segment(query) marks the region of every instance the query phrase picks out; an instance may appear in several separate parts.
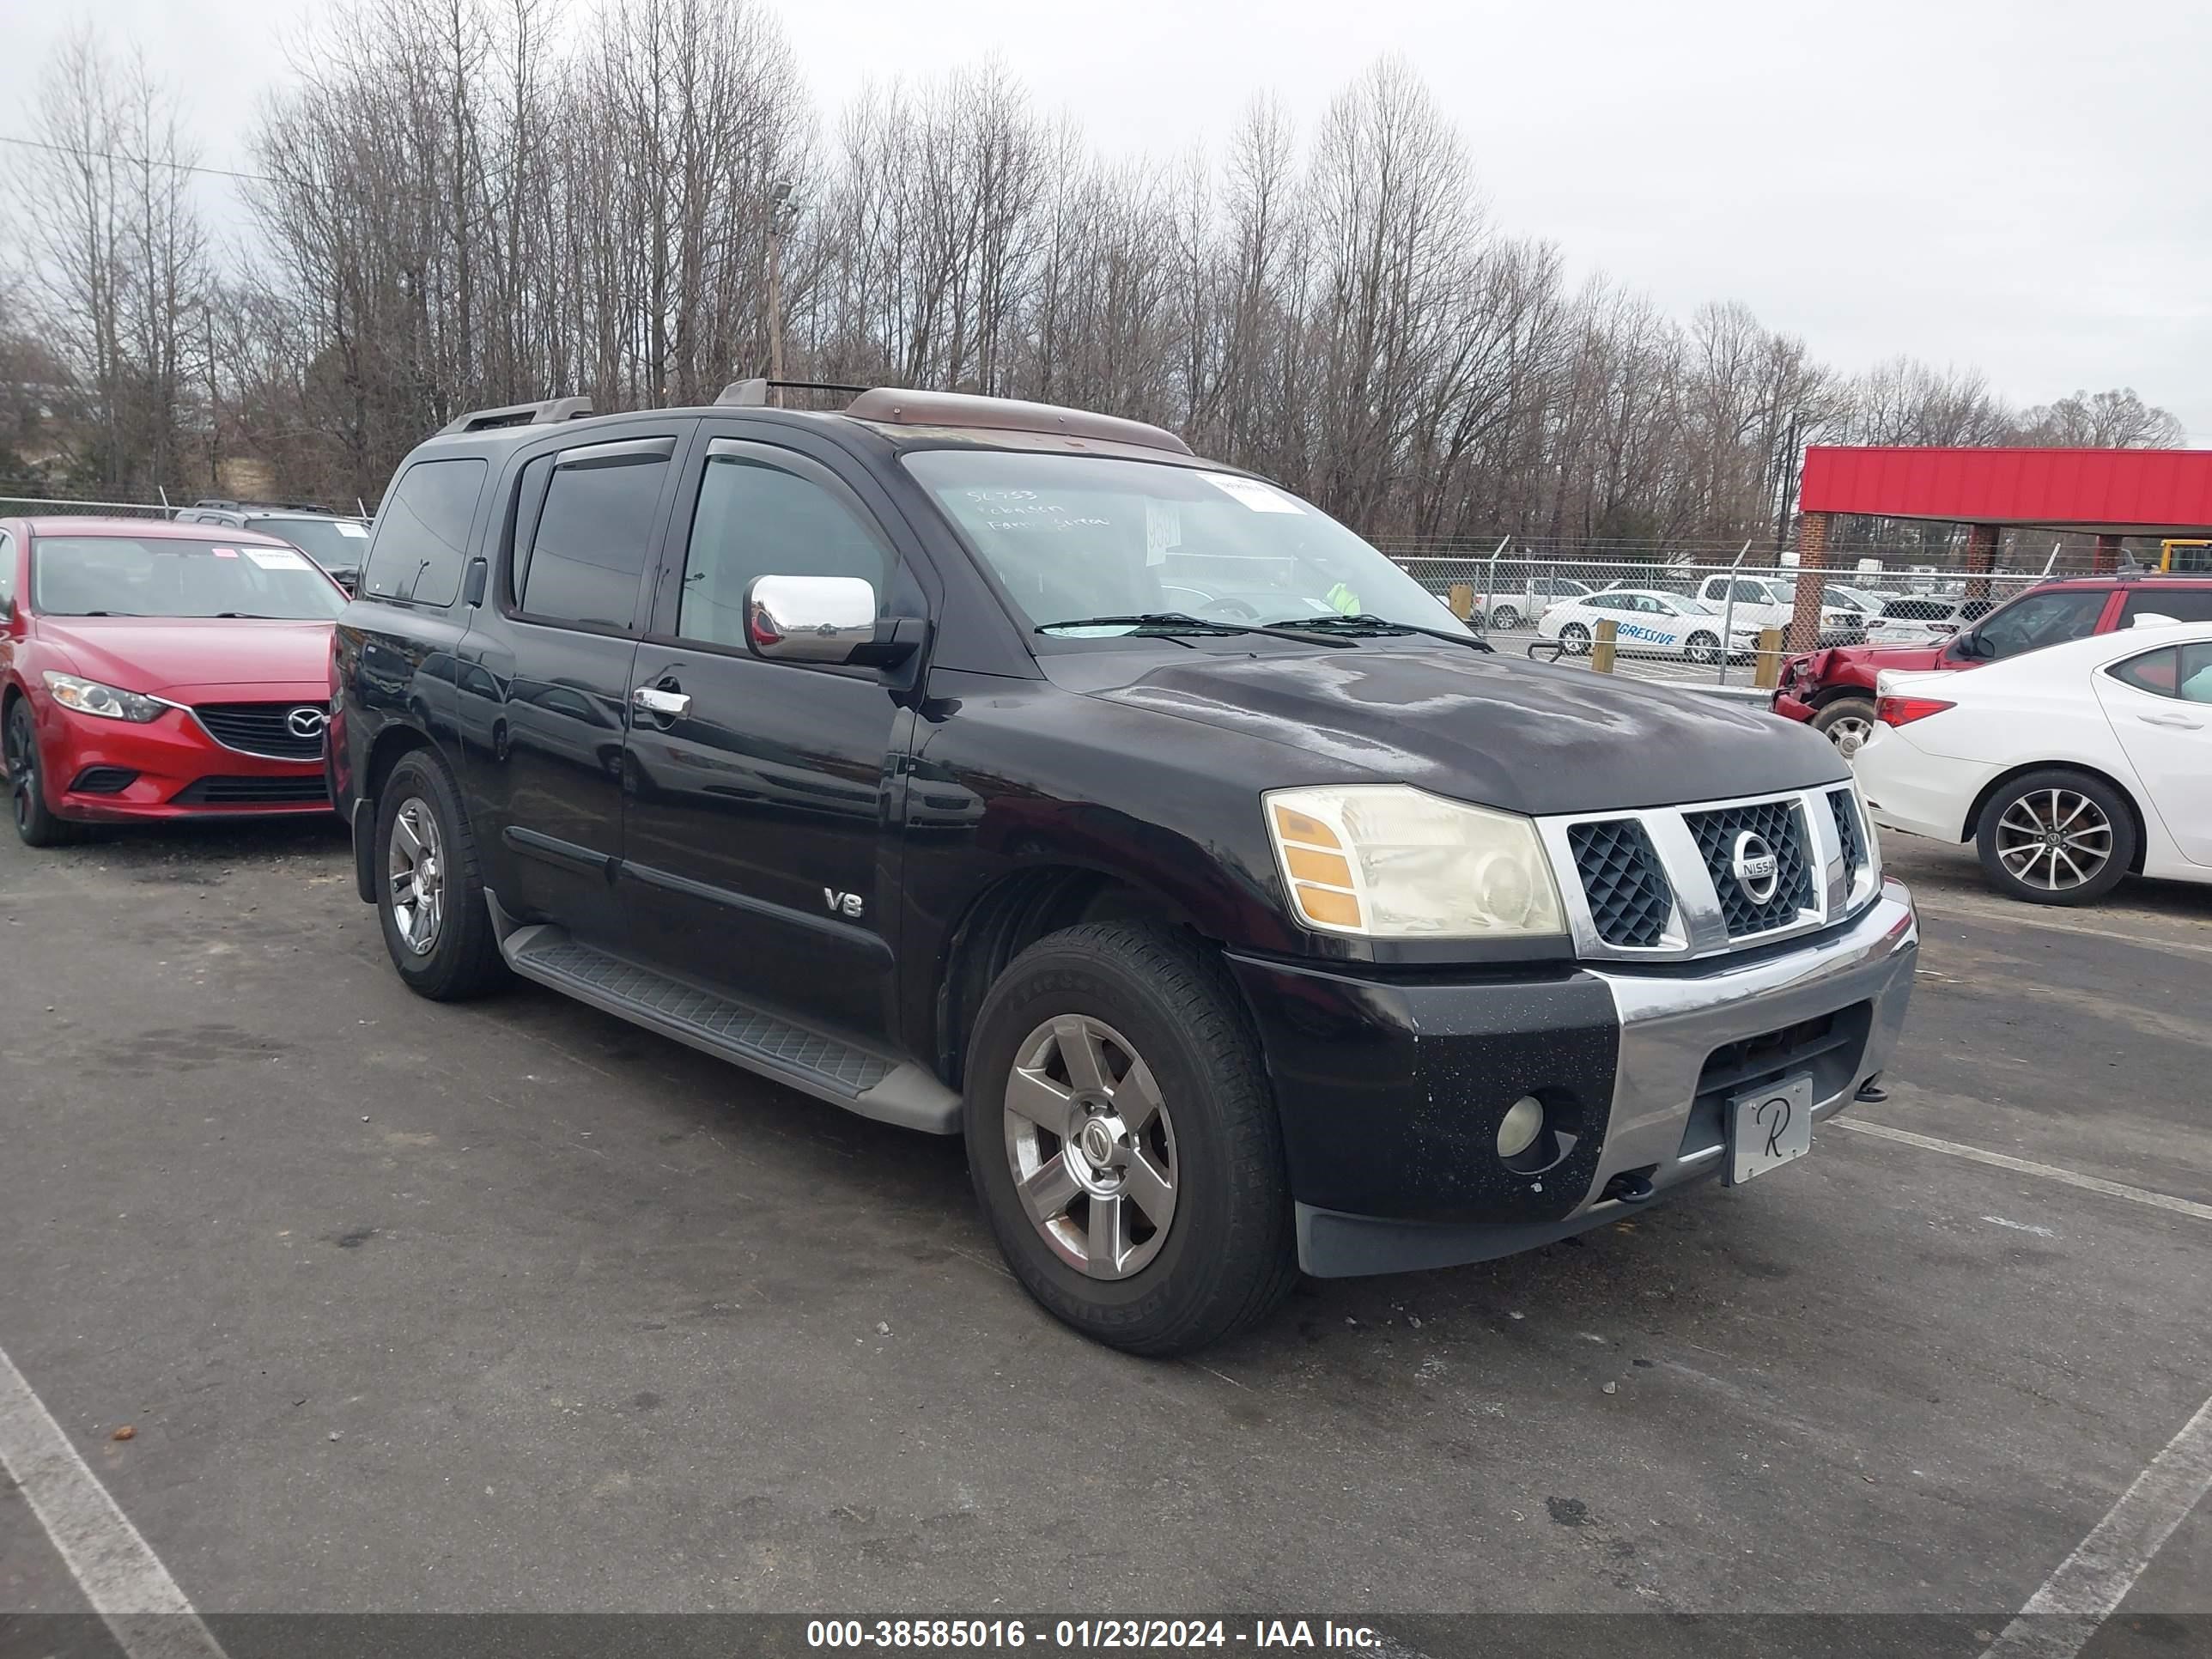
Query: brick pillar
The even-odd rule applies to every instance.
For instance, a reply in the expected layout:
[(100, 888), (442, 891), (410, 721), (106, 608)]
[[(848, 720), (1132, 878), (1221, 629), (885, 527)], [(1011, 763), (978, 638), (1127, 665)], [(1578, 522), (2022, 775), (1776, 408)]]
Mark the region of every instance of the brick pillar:
[(1808, 652), (1817, 647), (1821, 609), (1826, 575), (1826, 551), (1832, 520), (1828, 513), (1802, 513), (1797, 529), (1798, 574), (1791, 621), (1785, 647), (1793, 652)]
[(1969, 599), (1986, 599), (1990, 589), (1990, 574), (1994, 571), (2002, 534), (2000, 526), (1978, 523), (1971, 526), (1965, 552), (1966, 580), (1964, 597)]
[(2096, 538), (2092, 568), (2093, 573), (2110, 573), (2118, 571), (2122, 549), (2122, 537), (2100, 533)]

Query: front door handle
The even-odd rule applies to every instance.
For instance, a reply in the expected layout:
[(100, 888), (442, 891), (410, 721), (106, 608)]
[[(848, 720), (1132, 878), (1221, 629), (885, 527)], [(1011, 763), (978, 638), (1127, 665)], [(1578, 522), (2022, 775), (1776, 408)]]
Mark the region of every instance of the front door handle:
[(664, 719), (679, 718), (687, 713), (690, 701), (688, 696), (678, 691), (657, 686), (639, 686), (633, 690), (631, 697), (633, 707), (640, 712)]
[(2175, 728), (2194, 730), (2201, 728), (2202, 722), (2182, 715), (2154, 713), (2142, 713), (2137, 718), (2146, 723)]

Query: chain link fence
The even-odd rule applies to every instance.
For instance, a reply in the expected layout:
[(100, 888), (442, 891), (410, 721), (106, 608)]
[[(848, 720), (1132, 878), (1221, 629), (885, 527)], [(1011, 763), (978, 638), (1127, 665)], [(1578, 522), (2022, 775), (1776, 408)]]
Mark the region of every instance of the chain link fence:
[[(1697, 685), (1746, 688), (1773, 683), (1796, 609), (1800, 568), (1770, 550), (1605, 544), (1538, 547), (1385, 540), (1377, 543), (1393, 561), (1504, 649), (1571, 662), (1639, 678)], [(1933, 558), (1926, 553), (1831, 548), (1820, 575), (1820, 644), (1935, 644), (2060, 568), (2057, 550), (2037, 568), (1969, 571), (1960, 558)], [(1613, 650), (1604, 651), (1604, 623), (1611, 623)]]
[(165, 503), (120, 502), (28, 495), (0, 495), (0, 517), (96, 516), (168, 520), (175, 509)]

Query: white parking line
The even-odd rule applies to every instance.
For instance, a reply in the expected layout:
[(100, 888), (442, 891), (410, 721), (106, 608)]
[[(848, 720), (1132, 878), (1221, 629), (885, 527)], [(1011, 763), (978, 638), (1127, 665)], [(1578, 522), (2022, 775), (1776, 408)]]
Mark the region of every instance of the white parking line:
[(2125, 1492), (2087, 1537), (2055, 1571), (1983, 1656), (1983, 1659), (2074, 1659), (2103, 1621), (2115, 1612), (2160, 1547), (2212, 1487), (2212, 1400), (2208, 1400)]
[(1965, 1158), (2205, 1220), (2212, 1220), (2212, 1206), (1961, 1144), (1927, 1136), (1863, 1119), (1845, 1116), (1833, 1119), (1829, 1126)]
[(161, 1563), (102, 1486), (4, 1351), (0, 1351), (0, 1462), (20, 1487), (94, 1611), (100, 1614), (128, 1659), (223, 1659), (223, 1651)]

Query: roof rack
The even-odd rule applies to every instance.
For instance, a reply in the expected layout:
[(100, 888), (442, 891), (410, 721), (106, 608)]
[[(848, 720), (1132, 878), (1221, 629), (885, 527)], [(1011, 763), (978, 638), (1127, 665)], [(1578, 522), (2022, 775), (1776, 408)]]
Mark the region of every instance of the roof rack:
[(767, 405), (770, 391), (777, 389), (819, 391), (859, 395), (866, 392), (870, 388), (848, 384), (757, 378), (728, 383), (714, 401), (717, 407), (759, 407)]
[(556, 423), (592, 415), (593, 410), (591, 398), (579, 396), (469, 411), (459, 416), (441, 429), (437, 435), (453, 435), (514, 427)]
[(969, 393), (875, 388), (860, 394), (843, 412), (850, 418), (883, 423), (1013, 431), (1123, 444), (1192, 455), (1188, 444), (1175, 434), (1151, 423), (1073, 408)]
[(217, 498), (204, 498), (191, 503), (191, 509), (307, 513), (335, 516), (334, 509), (325, 504), (304, 501)]

